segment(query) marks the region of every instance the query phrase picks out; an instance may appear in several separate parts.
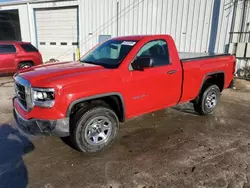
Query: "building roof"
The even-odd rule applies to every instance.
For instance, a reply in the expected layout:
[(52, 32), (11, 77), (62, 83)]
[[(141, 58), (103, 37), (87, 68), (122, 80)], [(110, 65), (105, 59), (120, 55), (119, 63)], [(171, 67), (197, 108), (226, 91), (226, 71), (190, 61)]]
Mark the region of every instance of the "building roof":
[[(17, 5), (21, 4), (34, 3), (38, 3), (47, 2), (66, 1), (64, 0), (14, 0), (12, 1), (6, 2), (2, 2), (1, 1), (0, 6)], [(71, 1), (77, 1), (75, 0), (68, 0)]]

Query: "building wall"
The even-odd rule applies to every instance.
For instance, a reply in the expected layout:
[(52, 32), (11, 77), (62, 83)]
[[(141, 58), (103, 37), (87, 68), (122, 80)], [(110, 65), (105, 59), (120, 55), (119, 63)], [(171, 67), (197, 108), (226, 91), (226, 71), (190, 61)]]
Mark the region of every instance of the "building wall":
[(240, 32), (241, 27), (243, 24), (243, 32), (250, 32), (250, 1), (248, 0), (247, 4), (246, 5), (246, 16), (245, 20), (242, 21), (242, 15), (244, 6), (244, 2), (242, 0), (238, 2), (240, 3), (235, 4), (236, 8), (235, 13), (236, 11), (235, 18), (235, 24), (233, 24), (233, 29), (232, 31), (237, 33), (232, 34), (232, 42), (250, 42), (250, 34), (242, 35), (242, 38), (241, 38), (239, 33), (236, 32)]
[[(244, 2), (245, 1), (241, 0), (239, 2), (234, 4), (234, 7), (232, 7), (232, 13), (230, 14), (233, 14), (233, 9), (235, 6), (235, 21), (233, 21), (229, 31), (234, 32), (230, 34), (229, 35), (229, 41), (233, 43), (242, 42), (250, 43), (250, 1), (246, 1), (247, 4), (245, 6), (246, 9), (245, 20), (242, 19), (243, 17)], [(250, 66), (250, 62), (249, 59), (243, 58), (237, 58), (237, 61), (236, 70), (238, 70), (242, 69), (247, 66)], [(243, 34), (238, 33), (241, 31), (241, 26), (243, 32), (248, 32)], [(229, 34), (227, 33), (226, 33), (227, 35)], [(231, 27), (232, 25), (232, 29)]]
[[(113, 37), (123, 35), (152, 34), (160, 33), (172, 35), (176, 42), (177, 47), (179, 51), (192, 52), (209, 52), (222, 53), (227, 52), (229, 42), (240, 42), (239, 34), (229, 34), (230, 32), (239, 32), (242, 24), (243, 0), (151, 0), (67, 0), (69, 1), (43, 2), (35, 3), (31, 1), (29, 4), (12, 5), (0, 7), (0, 9), (9, 9), (18, 8), (20, 13), (21, 30), (23, 40), (31, 41), (34, 44), (36, 44), (34, 10), (38, 8), (46, 8), (68, 6), (75, 5), (79, 5), (79, 38), (81, 55), (86, 52), (98, 43), (98, 39), (100, 35), (110, 35)], [(250, 2), (248, 2), (245, 21), (243, 23), (243, 31), (250, 31)], [(238, 64), (238, 68), (245, 66), (247, 59), (241, 59)], [(232, 28), (232, 19), (235, 13), (235, 23)], [(244, 40), (250, 41), (249, 33), (248, 36), (244, 36)]]
[(84, 51), (97, 42), (98, 35), (103, 34), (109, 34), (113, 36), (122, 35), (153, 34), (159, 33), (172, 35), (176, 42), (177, 47), (179, 51), (194, 52), (224, 52), (228, 41), (230, 25), (232, 16), (231, 12), (231, 8), (227, 8), (226, 5), (230, 4), (231, 0), (174, 0), (118, 0), (118, 13), (117, 10), (117, 0), (106, 0), (102, 1), (98, 0), (81, 0), (81, 7), (83, 7), (83, 17), (87, 19), (82, 20), (82, 24), (86, 26), (83, 32), (82, 43)]
[[(175, 39), (178, 50), (184, 52), (203, 52), (226, 53), (228, 50), (229, 42), (239, 42), (239, 34), (232, 34), (232, 40), (229, 41), (230, 37), (230, 31), (239, 32), (242, 22), (243, 0), (155, 0), (102, 0), (80, 0), (80, 6), (82, 10), (82, 25), (81, 52), (83, 53), (98, 43), (98, 35), (111, 35), (112, 37), (122, 35), (153, 34), (161, 33), (162, 34), (170, 34)], [(243, 24), (245, 31), (250, 31), (250, 2), (248, 2), (246, 14), (246, 18)], [(246, 65), (247, 59), (239, 59), (237, 67), (240, 68)], [(231, 28), (234, 11), (235, 11), (235, 25)], [(250, 42), (250, 36), (247, 40)]]
[(81, 29), (81, 33), (82, 33), (80, 41), (81, 53), (82, 54), (86, 52), (98, 43), (98, 39), (99, 35), (110, 35), (113, 37), (117, 36), (117, 0), (80, 0), (79, 3), (80, 3), (79, 7), (81, 18), (80, 25)]

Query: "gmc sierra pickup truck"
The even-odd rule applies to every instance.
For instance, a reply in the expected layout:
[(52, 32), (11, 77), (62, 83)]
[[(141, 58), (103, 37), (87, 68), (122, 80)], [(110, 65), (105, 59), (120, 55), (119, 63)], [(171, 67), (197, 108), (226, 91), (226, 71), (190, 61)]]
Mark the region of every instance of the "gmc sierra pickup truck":
[(222, 90), (228, 88), (234, 76), (235, 66), (235, 57), (227, 54), (185, 53), (178, 54), (174, 41), (169, 35), (151, 35), (146, 36), (135, 36), (119, 37), (108, 40), (96, 46), (77, 62), (69, 62), (41, 65), (22, 70), (14, 76), (16, 96), (13, 98), (14, 116), (19, 127), (27, 133), (34, 134), (54, 135), (69, 139), (76, 148), (83, 152), (96, 152), (109, 146), (116, 136), (121, 122), (137, 116), (183, 103), (192, 102), (196, 112), (201, 115), (206, 115), (212, 113), (218, 104)]

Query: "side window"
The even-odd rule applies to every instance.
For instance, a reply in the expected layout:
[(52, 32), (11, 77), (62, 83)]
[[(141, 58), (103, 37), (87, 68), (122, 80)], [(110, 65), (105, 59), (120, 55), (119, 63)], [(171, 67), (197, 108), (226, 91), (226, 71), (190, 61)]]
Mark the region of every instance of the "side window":
[(38, 52), (38, 50), (31, 44), (21, 44), (21, 47), (27, 52)]
[(151, 41), (144, 45), (137, 54), (137, 57), (148, 57), (152, 58), (154, 67), (166, 65), (170, 64), (169, 55), (168, 49), (166, 41), (162, 40), (153, 40), (155, 41)]
[(0, 44), (0, 54), (11, 53), (15, 53), (16, 51), (16, 47), (15, 49), (14, 45)]

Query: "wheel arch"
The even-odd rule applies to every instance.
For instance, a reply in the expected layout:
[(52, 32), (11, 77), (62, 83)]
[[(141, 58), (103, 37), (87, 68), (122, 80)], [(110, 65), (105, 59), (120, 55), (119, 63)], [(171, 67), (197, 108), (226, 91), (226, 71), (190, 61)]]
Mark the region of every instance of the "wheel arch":
[(88, 102), (94, 101), (97, 100), (102, 100), (108, 104), (114, 110), (118, 117), (120, 122), (124, 122), (125, 120), (125, 113), (126, 113), (124, 100), (122, 95), (120, 94), (122, 93), (115, 92), (111, 92), (109, 93), (100, 94), (96, 95), (82, 98), (77, 99), (70, 103), (67, 109), (66, 113), (66, 117), (70, 117), (72, 113), (72, 109), (73, 111), (75, 107), (79, 105), (85, 104)]
[[(218, 86), (220, 90), (221, 93), (224, 88), (225, 80), (226, 79), (225, 76), (225, 72), (223, 71), (215, 71), (217, 72), (212, 72), (205, 74), (202, 80), (202, 83), (201, 83), (199, 91), (195, 99), (190, 102), (197, 102), (199, 99), (200, 95), (203, 91), (205, 88), (207, 83), (210, 84), (214, 84)], [(219, 81), (218, 79), (219, 77)]]
[(224, 88), (225, 82), (225, 72), (223, 71), (215, 71), (217, 72), (212, 72), (208, 73), (205, 75), (204, 75), (200, 88), (199, 93), (199, 95), (202, 90), (202, 89), (206, 83), (209, 83), (214, 84), (218, 86), (221, 92)]
[(33, 67), (35, 64), (33, 60), (20, 60), (19, 62), (18, 60), (18, 65), (17, 63), (18, 69), (20, 65), (26, 63), (31, 63)]

